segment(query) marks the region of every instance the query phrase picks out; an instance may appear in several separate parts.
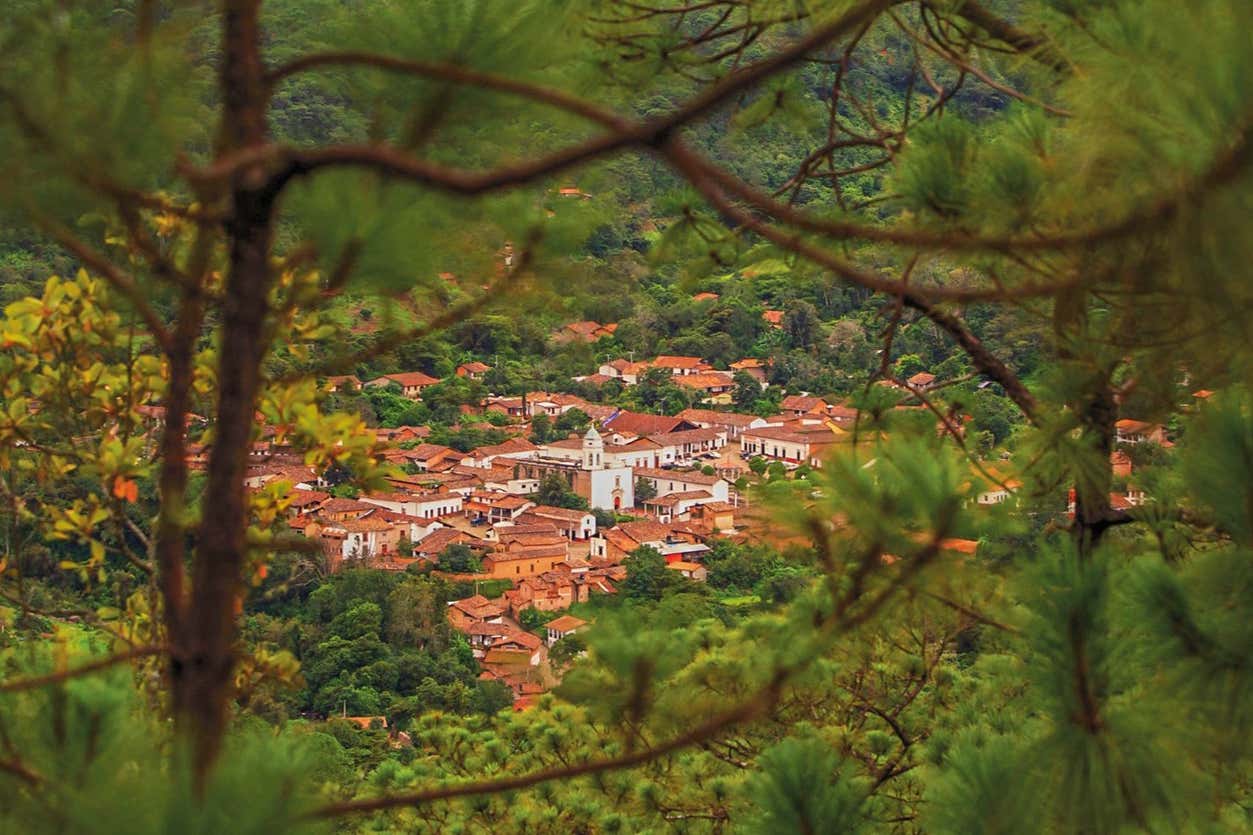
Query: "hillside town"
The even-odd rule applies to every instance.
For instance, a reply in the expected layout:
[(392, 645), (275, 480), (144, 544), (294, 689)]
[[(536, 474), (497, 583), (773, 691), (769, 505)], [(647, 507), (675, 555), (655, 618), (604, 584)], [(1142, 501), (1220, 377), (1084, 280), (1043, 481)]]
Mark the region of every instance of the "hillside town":
[[(614, 360), (601, 365), (597, 375), (574, 380), (635, 385), (652, 369), (663, 369), (678, 383), (701, 391), (696, 405), (671, 415), (645, 413), (593, 402), (573, 394), (541, 391), (515, 396), (488, 395), (474, 408), (462, 407), (462, 422), (482, 419), (507, 438), (463, 451), (430, 441), (431, 426), (377, 428), (376, 455), (390, 467), (385, 490), (342, 489), (333, 472), (317, 472), (288, 447), (272, 441), (255, 442), (247, 487), (282, 486), (287, 527), (315, 543), (328, 574), (354, 567), (385, 572), (420, 571), (495, 589), (491, 597), (478, 593), (448, 603), (448, 623), (466, 638), (481, 669), (480, 679), (507, 684), (520, 710), (560, 679), (546, 658), (552, 645), (590, 625), (566, 611), (599, 595), (614, 595), (627, 573), (625, 561), (642, 547), (657, 551), (674, 574), (696, 584), (707, 579), (703, 558), (717, 539), (750, 543), (770, 536), (766, 522), (754, 515), (747, 488), (768, 471), (782, 479), (823, 467), (824, 460), (867, 443), (856, 407), (801, 393), (782, 397), (777, 414), (765, 417), (728, 410), (732, 377), (696, 357), (663, 355), (644, 361)], [(1136, 484), (1126, 445), (1171, 446), (1165, 426), (1122, 418), (1110, 462), (1120, 491), (1109, 496), (1113, 508), (1129, 508), (1146, 501), (1146, 492)], [(904, 381), (883, 383), (895, 394), (892, 408), (921, 414), (960, 444), (969, 416), (928, 413), (926, 393), (942, 385), (932, 373), (918, 372)], [(382, 388), (416, 401), (440, 380), (419, 371), (362, 380), (336, 376), (323, 381), (327, 392)], [(973, 504), (990, 508), (1013, 502), (1021, 483), (990, 465), (971, 470)], [(563, 437), (535, 440), (536, 419), (578, 426)], [(579, 323), (554, 335), (554, 339), (595, 338), (605, 327)], [(455, 377), (480, 379), (492, 366), (472, 360), (457, 367)], [(735, 362), (765, 389), (761, 360)], [(951, 539), (945, 548), (972, 555), (977, 542)], [(530, 631), (521, 625), (526, 611), (541, 613), (545, 622)], [(189, 463), (197, 467), (205, 451), (196, 447)]]

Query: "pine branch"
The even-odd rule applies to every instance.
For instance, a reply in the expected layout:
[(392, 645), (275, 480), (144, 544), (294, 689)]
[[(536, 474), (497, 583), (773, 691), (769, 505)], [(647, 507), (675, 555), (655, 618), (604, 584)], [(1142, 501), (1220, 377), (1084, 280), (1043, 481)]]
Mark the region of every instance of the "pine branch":
[[(268, 172), (270, 185), (276, 194), (290, 179), (327, 168), (357, 167), (458, 194), (475, 195), (525, 184), (625, 148), (660, 146), (681, 127), (690, 124), (756, 84), (802, 61), (806, 55), (872, 20), (898, 0), (867, 0), (762, 60), (727, 75), (667, 115), (634, 123), (606, 113), (595, 112), (588, 103), (571, 101), (565, 94), (484, 75), (477, 84), (490, 79), (496, 90), (506, 88), (545, 103), (567, 107), (610, 128), (609, 132), (536, 159), (483, 172), (468, 172), (421, 160), (384, 144), (341, 145), (305, 150), (270, 144), (254, 144), (224, 156), (205, 169), (183, 171), (191, 180), (205, 183), (227, 181), (243, 170), (260, 166)], [(421, 65), (426, 71), (447, 65)]]
[(0, 693), (18, 692), (39, 688), (97, 672), (136, 659), (160, 655), (166, 652), (166, 647), (158, 644), (138, 647), (79, 666), (40, 676), (15, 679), (0, 683)]
[(62, 223), (48, 216), (34, 211), (36, 224), (82, 262), (86, 268), (102, 278), (130, 303), (143, 320), (149, 332), (163, 351), (168, 351), (171, 341), (169, 331), (149, 302), (145, 292), (137, 284), (134, 277), (119, 267)]

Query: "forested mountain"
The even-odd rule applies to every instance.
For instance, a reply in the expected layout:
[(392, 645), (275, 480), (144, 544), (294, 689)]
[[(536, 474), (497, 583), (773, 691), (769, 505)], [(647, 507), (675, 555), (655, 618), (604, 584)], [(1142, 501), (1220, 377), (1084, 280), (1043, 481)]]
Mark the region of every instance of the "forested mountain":
[(1253, 5), (1235, 0), (914, 0), (643, 2), (620, 0), (11, 0), (0, 24), (0, 530), (0, 832), (202, 831), (1123, 833), (1253, 831), (1249, 794), (1253, 580), (1249, 104), (1253, 83)]

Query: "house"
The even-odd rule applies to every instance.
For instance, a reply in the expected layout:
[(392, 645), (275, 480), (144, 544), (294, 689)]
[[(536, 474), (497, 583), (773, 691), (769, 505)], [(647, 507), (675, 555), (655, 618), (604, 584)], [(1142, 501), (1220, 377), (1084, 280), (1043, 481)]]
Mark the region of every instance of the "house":
[(463, 505), (465, 515), (475, 524), (488, 524), (505, 521), (512, 521), (535, 503), (521, 496), (493, 491), (475, 491)]
[(648, 368), (646, 363), (631, 362), (625, 359), (617, 359), (601, 365), (598, 369), (598, 374), (613, 379), (617, 379), (627, 385), (637, 384), (640, 374)]
[(763, 311), (762, 318), (770, 328), (781, 329), (784, 317), (784, 311), (770, 309)]
[(451, 448), (438, 444), (422, 443), (410, 449), (402, 451), (401, 458), (420, 472), (436, 471), (446, 464), (450, 464), (458, 460), (460, 454)]
[(250, 489), (258, 489), (273, 482), (284, 481), (290, 481), (294, 489), (309, 489), (324, 484), (323, 480), (319, 478), (313, 469), (303, 465), (297, 466), (270, 463), (250, 465), (246, 472), (244, 482), (245, 486)]
[(411, 399), (419, 399), (423, 390), (428, 387), (437, 384), (440, 380), (418, 371), (384, 375), (364, 384), (368, 387), (383, 387), (393, 384), (400, 385), (403, 396)]
[(536, 505), (527, 510), (517, 518), (520, 523), (550, 523), (564, 536), (571, 540), (579, 541), (588, 539), (596, 534), (596, 516), (586, 511), (541, 505)]
[(408, 514), (393, 511), (382, 507), (378, 507), (363, 518), (380, 520), (389, 524), (398, 531), (399, 536), (406, 539), (411, 543), (417, 542), (426, 537), (436, 529), (444, 526), (442, 522), (432, 519), (426, 519)]
[(454, 629), (464, 632), (471, 624), (480, 623), (502, 624), (507, 607), (502, 600), (493, 601), (481, 595), (477, 594), (470, 597), (449, 602), (447, 608), (447, 617), (450, 624)]
[(354, 375), (339, 375), (337, 376), (330, 376), (325, 379), (323, 387), (327, 391), (333, 392), (340, 391), (359, 391), (362, 387), (362, 381)]
[(331, 494), (320, 491), (309, 489), (296, 489), (291, 491), (287, 497), (287, 511), (293, 515), (302, 515), (314, 512), (320, 505), (331, 498)]
[(692, 508), (707, 503), (711, 503), (716, 501), (712, 495), (707, 490), (693, 490), (689, 491), (669, 493), (643, 501), (643, 507), (645, 512), (655, 517), (658, 521), (663, 523), (686, 520)]
[(341, 540), (340, 554), (341, 560), (359, 560), (366, 563), (372, 557), (389, 557), (396, 554), (397, 545), (400, 544), (400, 532), (381, 519), (370, 519), (344, 519), (339, 522), (328, 524), (326, 528), (332, 528), (347, 534)]
[(454, 373), (458, 377), (474, 380), (479, 380), (488, 372), (492, 370), (492, 367), (484, 363), (477, 361), (472, 361), (458, 365)]
[(730, 364), (729, 368), (733, 374), (742, 371), (750, 375), (760, 383), (764, 388), (767, 382), (767, 362), (763, 360), (754, 358), (745, 358)]
[(822, 458), (832, 445), (844, 440), (843, 433), (824, 424), (800, 425), (791, 427), (771, 426), (743, 431), (740, 437), (741, 455), (745, 457), (759, 456), (783, 462), (788, 465), (799, 465), (803, 463), (813, 467), (820, 467)]
[(316, 510), (318, 517), (326, 521), (335, 522), (351, 519), (360, 518), (375, 508), (375, 506), (358, 500), (344, 497), (335, 497), (325, 500)]
[(841, 428), (850, 428), (856, 424), (860, 414), (858, 409), (842, 404), (829, 404), (826, 411), (828, 419)]
[(546, 626), (548, 646), (552, 646), (558, 641), (588, 626), (588, 622), (573, 616), (566, 615), (549, 622)]
[(677, 463), (688, 463), (699, 457), (717, 458), (717, 452), (728, 444), (725, 430), (711, 428), (683, 430), (659, 435), (651, 436), (647, 439), (662, 448), (671, 447), (675, 450), (671, 459)]
[(1014, 477), (1003, 474), (992, 468), (986, 467), (987, 473), (979, 472), (974, 473), (974, 482), (976, 493), (976, 504), (980, 506), (992, 506), (1002, 504), (1009, 501), (1017, 490), (1021, 488), (1022, 482)]
[(826, 413), (829, 405), (821, 398), (807, 395), (789, 395), (782, 400), (780, 407), (781, 412), (798, 417), (806, 415), (814, 415)]
[(677, 416), (701, 428), (714, 428), (724, 431), (728, 440), (736, 440), (742, 430), (750, 428), (759, 428), (768, 425), (766, 419), (752, 415), (718, 411), (711, 409), (690, 408), (679, 412)]
[(1126, 453), (1120, 450), (1114, 450), (1110, 456), (1110, 461), (1112, 473), (1115, 478), (1125, 478), (1131, 475), (1133, 468), (1132, 458)]
[(707, 569), (702, 565), (698, 563), (683, 561), (667, 562), (667, 569), (676, 571), (686, 578), (698, 582), (705, 582), (707, 578)]
[(598, 373), (590, 375), (582, 376), (576, 376), (572, 378), (573, 381), (587, 384), (598, 387), (614, 380), (616, 378)]
[[(542, 652), (543, 640), (537, 636), (515, 629), (493, 644), (493, 651), (526, 653), (528, 657), (528, 663), (532, 666), (536, 666), (542, 661), (546, 654)], [(484, 660), (488, 660), (486, 656)]]
[(707, 371), (678, 376), (676, 380), (679, 386), (701, 392), (706, 400), (713, 403), (727, 404), (731, 402), (731, 393), (734, 388), (734, 382), (731, 374), (719, 371)]
[(560, 343), (574, 342), (578, 341), (585, 342), (594, 342), (613, 335), (617, 328), (617, 323), (600, 324), (594, 321), (582, 321), (565, 325), (552, 335), (554, 340)]
[(530, 544), (522, 540), (516, 540), (484, 555), (482, 559), (482, 573), (493, 579), (513, 579), (533, 576), (552, 570), (569, 556), (568, 542), (558, 535), (559, 543), (549, 544)]
[(1150, 443), (1161, 445), (1167, 443), (1166, 431), (1164, 426), (1160, 424), (1128, 419), (1122, 419), (1117, 421), (1115, 425), (1116, 439), (1117, 443), (1127, 444)]
[(510, 459), (523, 457), (540, 449), (537, 445), (524, 438), (511, 438), (501, 443), (477, 448), (466, 454), (462, 457), (460, 463), (464, 466), (479, 468), (491, 468), (498, 459)]
[(419, 440), (430, 435), (430, 428), (426, 426), (401, 426), (392, 428), (378, 427), (373, 430), (378, 440), (393, 444), (398, 444), (413, 440)]
[(497, 411), (510, 417), (519, 418), (526, 416), (526, 405), (523, 397), (515, 396), (490, 396), (485, 403), (485, 411)]
[(432, 530), (425, 536), (413, 544), (413, 557), (434, 561), (450, 546), (456, 544), (462, 544), (472, 547), (485, 547), (481, 540), (463, 531), (448, 527), (440, 527)]
[(619, 564), (634, 551), (643, 546), (653, 547), (670, 562), (704, 554), (710, 549), (696, 536), (686, 531), (677, 529), (673, 526), (646, 520), (622, 523), (608, 530), (602, 532), (591, 540), (589, 556), (603, 563)]
[(424, 520), (430, 520), (462, 513), (464, 499), (459, 493), (443, 492), (426, 494), (390, 493), (374, 493), (363, 495), (360, 500), (363, 503), (374, 505), (397, 513), (401, 513)]
[(648, 368), (668, 369), (673, 376), (683, 376), (706, 372), (713, 369), (699, 357), (666, 355), (660, 355), (647, 363)]
[(705, 292), (701, 292), (696, 294), (691, 297), (692, 301), (697, 303), (715, 301), (720, 298), (719, 294), (707, 291)]
[(931, 389), (934, 385), (937, 379), (935, 375), (926, 371), (921, 371), (908, 378), (906, 382), (911, 389), (925, 392)]
[(577, 576), (569, 570), (569, 563), (564, 563), (551, 570), (529, 577), (524, 577), (515, 581), (515, 588), (505, 592), (504, 596), (508, 603), (511, 614), (516, 618), (529, 607), (542, 612), (563, 611), (576, 603), (586, 602), (589, 598), (593, 585), (586, 582), (585, 572)]
[(704, 526), (711, 532), (725, 532), (734, 531), (736, 507), (730, 503), (714, 501), (700, 504), (690, 509), (689, 516), (692, 523)]
[(619, 409), (603, 421), (601, 428), (625, 436), (643, 437), (664, 434), (685, 429), (700, 428), (678, 416), (654, 415)]
[(658, 497), (674, 493), (683, 493), (697, 491), (704, 491), (710, 494), (712, 501), (727, 502), (729, 499), (730, 484), (718, 475), (707, 475), (699, 471), (684, 471), (648, 468), (640, 468), (635, 471), (636, 477), (650, 484), (654, 489)]

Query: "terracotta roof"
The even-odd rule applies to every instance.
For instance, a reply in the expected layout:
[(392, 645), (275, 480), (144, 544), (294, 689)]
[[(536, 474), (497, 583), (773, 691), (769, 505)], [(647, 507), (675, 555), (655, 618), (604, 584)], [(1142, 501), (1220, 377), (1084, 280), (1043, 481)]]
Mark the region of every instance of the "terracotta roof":
[(756, 429), (744, 430), (742, 436), (795, 443), (806, 443), (812, 445), (818, 444), (833, 443), (837, 440), (837, 435), (825, 426), (818, 425), (811, 427), (796, 427), (792, 429), (770, 426)]
[(648, 363), (655, 368), (669, 368), (674, 369), (697, 368), (706, 364), (700, 357), (668, 355), (659, 355)]
[(541, 638), (530, 633), (521, 631), (513, 631), (504, 636), (501, 641), (497, 642), (496, 646), (508, 644), (517, 644), (533, 651), (541, 646), (543, 642)]
[(675, 381), (681, 386), (704, 390), (715, 388), (728, 387), (733, 385), (733, 376), (726, 372), (713, 371), (678, 376)]
[(700, 428), (688, 430), (680, 430), (673, 432), (650, 436), (649, 439), (661, 445), (677, 445), (716, 441), (723, 433), (713, 428)]
[(313, 490), (296, 489), (291, 491), (288, 497), (289, 501), (289, 507), (297, 508), (320, 503), (330, 498), (330, 494), (321, 491)]
[(697, 484), (711, 486), (722, 480), (720, 476), (707, 474), (694, 470), (682, 471), (640, 467), (634, 469), (634, 473), (637, 477), (670, 480), (687, 484)]
[(414, 544), (415, 552), (434, 556), (439, 554), (450, 545), (459, 543), (470, 544), (480, 542), (477, 538), (457, 529), (441, 527), (434, 530)]
[(907, 379), (907, 383), (914, 387), (931, 385), (936, 379), (936, 375), (924, 371), (920, 371)]
[(439, 379), (431, 376), (419, 371), (383, 375), (383, 376), (377, 379), (385, 379), (399, 384), (403, 387), (418, 386), (428, 386), (440, 382)]
[(827, 405), (821, 398), (807, 395), (789, 395), (782, 400), (780, 408), (787, 411), (811, 411), (815, 409), (826, 409)]
[(650, 541), (664, 541), (670, 533), (670, 529), (664, 525), (652, 521), (643, 520), (621, 523), (613, 529), (625, 534), (631, 539), (639, 543)]
[(527, 534), (558, 534), (559, 530), (555, 524), (548, 520), (543, 520), (530, 516), (530, 512), (526, 511), (518, 516), (516, 520), (527, 520), (521, 523), (517, 521), (511, 524), (503, 523), (495, 525), (491, 528), (500, 537)]
[(687, 425), (682, 417), (653, 415), (622, 410), (604, 421), (604, 428), (616, 432), (641, 436), (647, 436), (672, 432)]
[(426, 443), (422, 443), (404, 452), (405, 457), (414, 460), (427, 460), (442, 455), (454, 452), (452, 448), (438, 444)]
[(702, 490), (688, 491), (669, 493), (663, 496), (653, 498), (645, 501), (644, 504), (665, 507), (671, 506), (683, 501), (712, 498), (712, 496), (708, 491)]
[(525, 512), (536, 516), (561, 519), (573, 522), (581, 522), (588, 516), (592, 514), (588, 511), (540, 505), (536, 505)]
[(746, 370), (752, 368), (762, 368), (766, 367), (767, 363), (761, 359), (753, 358), (745, 358), (730, 364), (730, 368), (734, 370)]
[(1131, 419), (1122, 419), (1117, 421), (1115, 425), (1117, 429), (1129, 432), (1139, 432), (1156, 430), (1162, 426), (1160, 424)]
[(765, 310), (762, 315), (763, 320), (772, 325), (777, 326), (781, 324), (784, 316), (784, 312), (780, 310)]
[(493, 369), (492, 367), (476, 360), (459, 365), (457, 370), (472, 373), (484, 373)]
[(505, 454), (534, 451), (540, 449), (537, 445), (524, 438), (510, 438), (500, 443), (477, 448), (466, 455), (481, 458)]
[(325, 513), (366, 512), (375, 509), (375, 505), (349, 498), (331, 498), (319, 507), (319, 511)]
[(978, 541), (974, 540), (957, 538), (947, 538), (940, 541), (940, 546), (941, 550), (958, 552), (965, 554), (972, 554), (976, 553), (978, 546)]
[(586, 376), (577, 378), (580, 382), (598, 386), (613, 380), (616, 380), (617, 378), (602, 374), (598, 373)]
[(368, 517), (361, 519), (351, 519), (333, 523), (331, 525), (352, 533), (379, 532), (392, 530), (392, 526), (382, 519)]
[(679, 412), (677, 416), (694, 423), (707, 423), (725, 426), (746, 427), (760, 418), (753, 415), (730, 412), (722, 412), (710, 409), (701, 409), (691, 408)]
[(563, 539), (562, 543), (553, 545), (544, 544), (519, 546), (515, 550), (503, 551), (494, 551), (484, 556), (484, 561), (490, 561), (494, 563), (509, 562), (530, 559), (556, 557), (564, 558), (568, 553), (568, 545)]
[(546, 627), (554, 631), (567, 633), (588, 625), (588, 622), (571, 615), (564, 615), (549, 622)]

